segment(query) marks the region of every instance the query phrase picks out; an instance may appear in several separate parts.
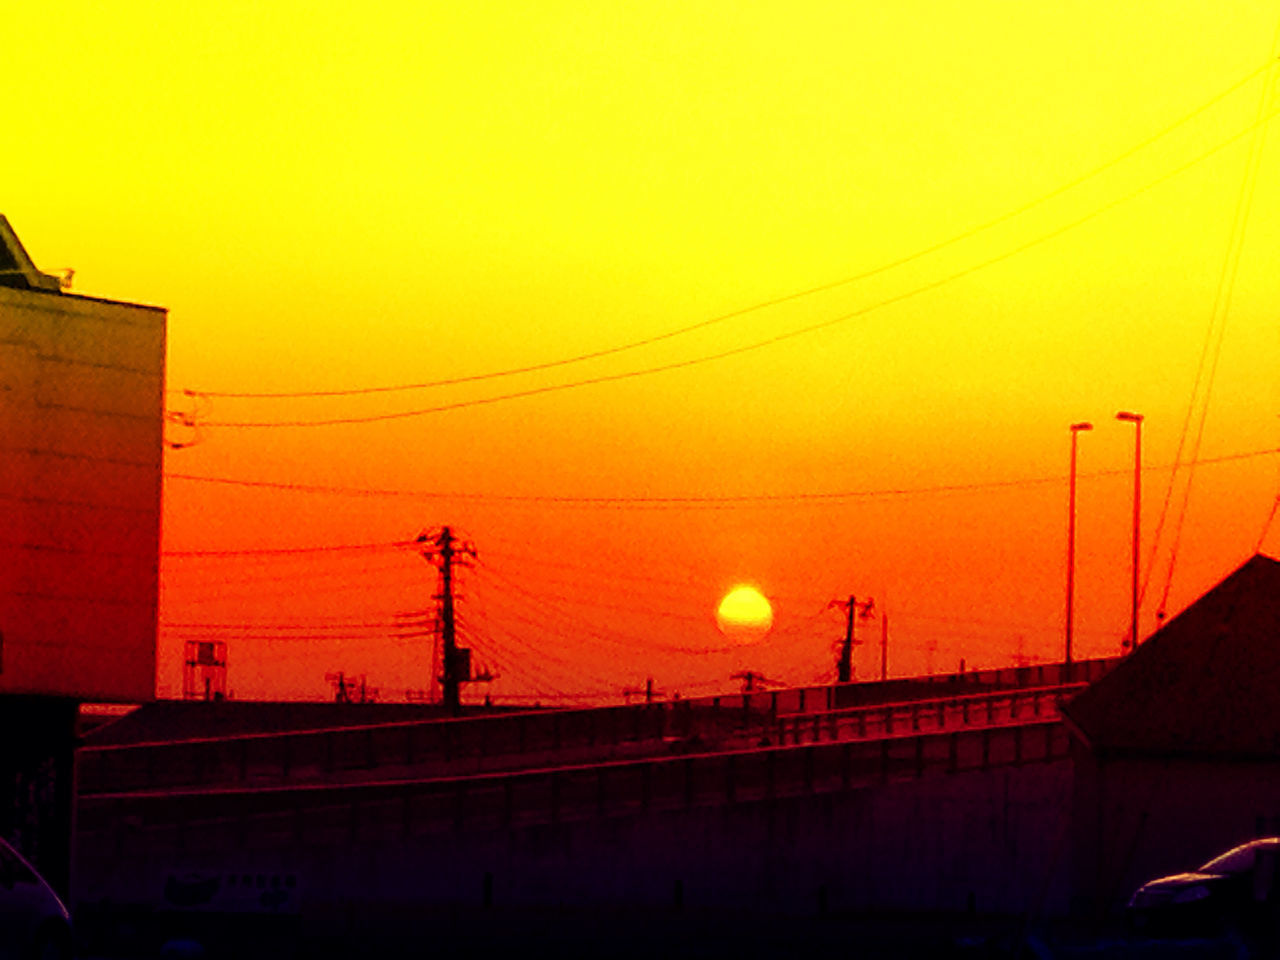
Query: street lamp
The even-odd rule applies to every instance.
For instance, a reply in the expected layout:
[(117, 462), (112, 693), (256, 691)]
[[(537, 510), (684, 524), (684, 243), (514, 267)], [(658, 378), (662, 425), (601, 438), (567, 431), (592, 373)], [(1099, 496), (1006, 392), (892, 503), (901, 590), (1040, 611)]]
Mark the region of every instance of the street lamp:
[(1071, 678), (1072, 662), (1073, 609), (1074, 595), (1075, 542), (1076, 508), (1077, 443), (1079, 432), (1092, 430), (1092, 424), (1088, 422), (1079, 422), (1070, 425), (1071, 445), (1070, 452), (1068, 529), (1067, 550), (1066, 614), (1065, 619), (1065, 653), (1064, 664), (1068, 682)]
[(1143, 414), (1122, 411), (1116, 414), (1117, 420), (1135, 424), (1135, 452), (1132, 548), (1131, 599), (1131, 620), (1130, 633), (1126, 646), (1129, 652), (1133, 652), (1138, 644), (1138, 592), (1141, 490), (1141, 439)]

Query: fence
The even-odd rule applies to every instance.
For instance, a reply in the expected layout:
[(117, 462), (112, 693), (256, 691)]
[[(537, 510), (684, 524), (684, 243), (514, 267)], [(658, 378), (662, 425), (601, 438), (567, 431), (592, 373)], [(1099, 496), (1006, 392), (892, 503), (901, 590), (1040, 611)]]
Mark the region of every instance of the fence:
[(746, 738), (779, 743), (891, 736), (896, 732), (1017, 722), (1022, 709), (1032, 718), (1052, 709), (1052, 701), (1105, 673), (1116, 661), (1094, 660), (1074, 664), (1070, 673), (1060, 664), (864, 684), (801, 688), (619, 707), (522, 713), (437, 721), (413, 721), (275, 734), (255, 734), (176, 742), (84, 747), (77, 754), (77, 776), (80, 795), (151, 789), (357, 779), (379, 770), (382, 777), (404, 776), (430, 768), (473, 774), (537, 761), (547, 755), (574, 749), (596, 760), (657, 751), (703, 752)]

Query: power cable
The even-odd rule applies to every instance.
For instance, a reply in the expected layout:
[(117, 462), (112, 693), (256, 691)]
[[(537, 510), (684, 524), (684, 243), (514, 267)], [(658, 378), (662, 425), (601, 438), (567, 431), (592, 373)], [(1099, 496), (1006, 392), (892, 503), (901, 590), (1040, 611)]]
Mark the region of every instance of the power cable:
[(721, 647), (698, 648), (660, 642), (647, 638), (616, 631), (601, 631), (599, 627), (591, 622), (567, 612), (555, 600), (529, 593), (520, 585), (482, 564), (477, 564), (477, 569), (484, 569), (504, 587), (523, 596), (535, 606), (539, 613), (551, 613), (570, 629), (606, 643), (622, 647), (630, 651), (679, 653), (698, 656), (703, 656), (740, 649), (740, 644)]
[[(317, 427), (385, 422), (486, 405), (594, 385), (617, 382), (701, 365), (760, 350), (832, 327), (935, 290), (1048, 242), (1155, 188), (1228, 147), (1255, 129), (1257, 124), (1241, 131), (1164, 174), (1078, 218), (993, 256), (934, 280), (841, 315), (717, 352), (652, 366), (484, 397), (461, 400), (420, 409), (371, 415), (303, 420), (245, 421), (205, 421), (201, 426), (245, 429)], [(1263, 124), (1273, 118), (1274, 112), (1263, 119)]]
[[(403, 569), (403, 564), (388, 564), (364, 565), (357, 569), (347, 568), (332, 570), (318, 570), (310, 569), (266, 576), (255, 576), (235, 578), (211, 578), (203, 571), (190, 569), (161, 567), (162, 590), (166, 593), (184, 593), (196, 591), (207, 591), (208, 587), (227, 586), (240, 586), (260, 583), (310, 581), (338, 576), (347, 577), (381, 576), (390, 571)], [(175, 576), (187, 576), (200, 577), (197, 583), (170, 583)]]
[(414, 540), (374, 543), (328, 545), (285, 548), (252, 548), (209, 550), (162, 551), (160, 556), (175, 558), (263, 556), (281, 556), (305, 554), (344, 552), (369, 552), (416, 546)]
[[(593, 508), (644, 507), (675, 509), (715, 509), (780, 505), (788, 506), (805, 503), (830, 504), (841, 501), (949, 494), (1066, 483), (1067, 475), (909, 487), (838, 491), (716, 496), (587, 496), (415, 491), (350, 487), (166, 473), (167, 479), (279, 490), (303, 493), (350, 496), (376, 496), (490, 502), (514, 502), (544, 505)], [(1195, 460), (1200, 465), (1215, 464), (1272, 455), (1280, 451), (1276, 447)], [(1115, 469), (1080, 473), (1077, 479), (1084, 480), (1131, 474), (1131, 470)], [(409, 541), (373, 545), (309, 549), (359, 549), (410, 545)], [(169, 556), (202, 555), (242, 555), (232, 551), (165, 553)], [(1154, 471), (1175, 469), (1176, 463), (1145, 468)], [(541, 557), (539, 563), (550, 565)]]
[(537, 372), (597, 359), (645, 347), (694, 332), (745, 315), (856, 283), (915, 261), (989, 230), (1055, 198), (1110, 169), (1181, 127), (1248, 83), (1271, 65), (1268, 61), (1169, 125), (1105, 162), (1030, 201), (917, 251), (856, 274), (763, 301), (659, 334), (607, 348), (549, 361), (496, 371), (411, 384), (328, 390), (281, 392), (246, 392), (187, 390), (186, 395), (196, 397), (250, 399), (291, 399), (354, 396), (437, 388)]
[(1275, 517), (1280, 506), (1280, 491), (1272, 502), (1270, 510), (1254, 548), (1254, 553), (1256, 554), (1261, 552), (1263, 544), (1268, 534)]
[[(1196, 434), (1191, 450), (1192, 462), (1198, 456), (1206, 424), (1238, 271), (1257, 181), (1257, 174), (1266, 139), (1266, 128), (1263, 123), (1273, 97), (1275, 84), (1273, 75), (1264, 84), (1255, 119), (1256, 134), (1251, 144), (1233, 215), (1230, 239), (1215, 294), (1205, 346), (1208, 352), (1210, 339), (1214, 341), (1205, 384)], [(1170, 592), (1195, 476), (1195, 466), (1190, 465), (1174, 532), (1166, 578), (1158, 608), (1158, 616), (1163, 616)], [(1196, 400), (1195, 392), (1205, 366), (1205, 354), (1203, 351), (1188, 408), (1188, 422)], [(1273, 36), (1269, 66), (1273, 64), (1280, 49), (1280, 20)], [(1188, 424), (1185, 420), (1179, 446), (1181, 452)], [(1170, 491), (1176, 476), (1176, 469), (1170, 480)]]

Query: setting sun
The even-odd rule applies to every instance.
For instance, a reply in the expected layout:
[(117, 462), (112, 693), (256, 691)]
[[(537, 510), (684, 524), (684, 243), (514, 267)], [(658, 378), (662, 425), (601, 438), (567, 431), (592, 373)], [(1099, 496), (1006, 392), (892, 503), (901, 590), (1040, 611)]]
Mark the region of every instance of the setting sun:
[(757, 588), (747, 585), (739, 585), (730, 590), (722, 599), (717, 609), (716, 620), (719, 628), (726, 636), (741, 640), (757, 639), (768, 632), (773, 622), (773, 610), (768, 600)]

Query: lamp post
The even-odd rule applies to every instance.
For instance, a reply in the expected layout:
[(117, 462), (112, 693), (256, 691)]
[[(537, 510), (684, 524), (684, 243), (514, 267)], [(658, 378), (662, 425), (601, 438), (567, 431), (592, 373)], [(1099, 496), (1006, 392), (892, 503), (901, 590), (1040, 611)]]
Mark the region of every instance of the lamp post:
[(1138, 592), (1141, 490), (1141, 442), (1143, 414), (1122, 411), (1116, 414), (1116, 420), (1133, 423), (1135, 427), (1135, 455), (1134, 478), (1131, 588), (1131, 620), (1130, 633), (1126, 646), (1131, 654), (1138, 646)]
[(1069, 502), (1067, 552), (1066, 608), (1065, 623), (1065, 653), (1064, 662), (1067, 680), (1071, 681), (1074, 589), (1076, 505), (1077, 445), (1079, 432), (1092, 430), (1092, 424), (1088, 422), (1078, 422), (1069, 426), (1071, 438), (1069, 479)]

